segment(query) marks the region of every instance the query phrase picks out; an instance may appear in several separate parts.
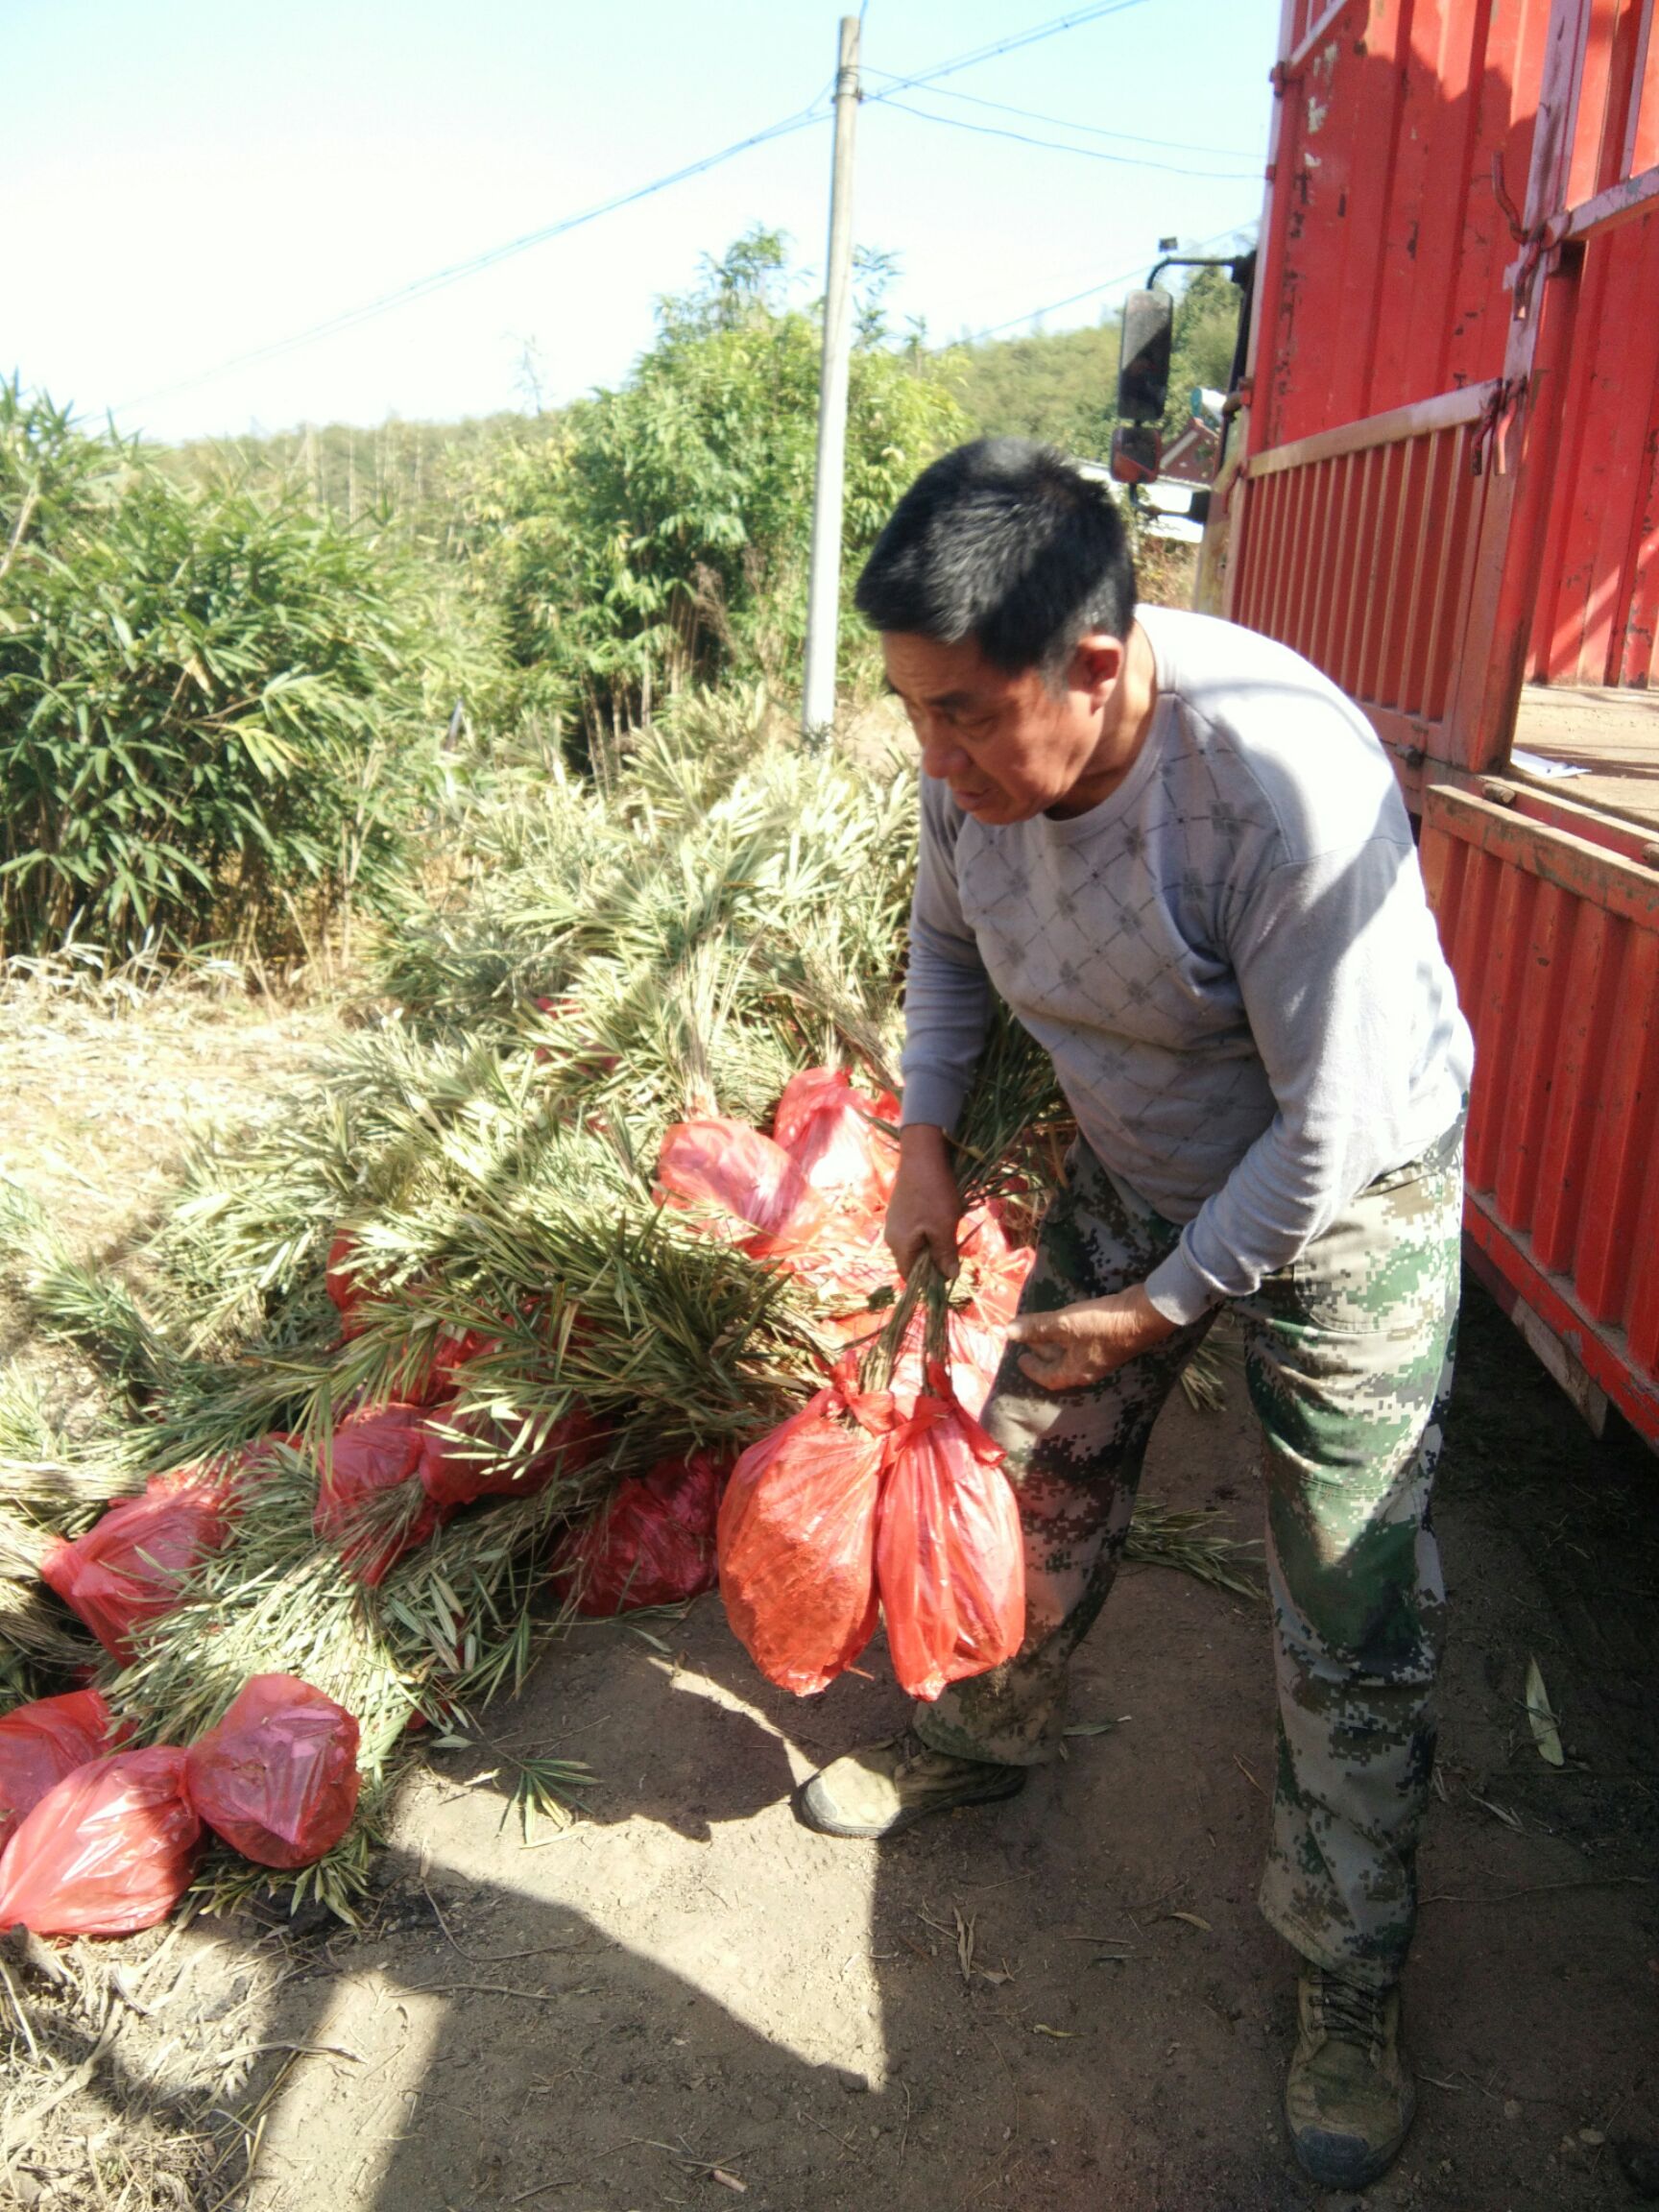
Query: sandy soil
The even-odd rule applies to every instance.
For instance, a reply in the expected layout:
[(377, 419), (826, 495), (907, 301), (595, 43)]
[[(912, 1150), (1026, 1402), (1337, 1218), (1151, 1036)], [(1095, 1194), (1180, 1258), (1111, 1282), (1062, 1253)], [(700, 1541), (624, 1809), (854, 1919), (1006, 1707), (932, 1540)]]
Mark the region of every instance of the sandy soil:
[[(14, 2073), (6, 2118), (15, 2126), (67, 2080), (72, 2091), (18, 2139), (0, 2199), (52, 2206), (247, 2205), (250, 2212), (441, 2212), (520, 2205), (613, 2212), (745, 2199), (767, 2211), (1310, 2212), (1320, 2202), (1288, 2161), (1276, 2110), (1289, 2031), (1290, 1961), (1253, 1907), (1274, 1757), (1267, 1629), (1261, 1610), (1150, 1567), (1127, 1572), (1077, 1665), (1069, 1756), (1008, 1806), (958, 1814), (883, 1848), (827, 1841), (793, 1822), (787, 1793), (813, 1766), (902, 1719), (879, 1651), (820, 1699), (797, 1702), (760, 1682), (709, 1598), (679, 1619), (584, 1628), (551, 1652), (519, 1700), (487, 1717), (497, 1743), (587, 1760), (596, 1775), (586, 1820), (523, 1845), (491, 1757), (435, 1754), (396, 1809), (373, 1918), (294, 1936), (246, 1918), (66, 1953), (76, 1988), (54, 1992), (17, 1964), (44, 2050), (40, 2068)], [(1562, 2212), (1635, 2201), (1617, 2155), (1624, 2137), (1659, 2138), (1654, 1835), (1659, 1826), (1659, 1503), (1653, 1459), (1627, 1436), (1597, 1446), (1489, 1303), (1473, 1291), (1439, 1516), (1453, 1599), (1439, 1788), (1425, 1856), (1423, 1927), (1407, 1983), (1407, 2033), (1423, 2085), (1420, 2121), (1399, 2168), (1363, 2201), (1384, 2212)], [(132, 1142), (99, 1142), (111, 1079), (139, 1098), (219, 1082), (206, 1031), (163, 1049), (128, 1036), (33, 1057), (0, 1091), (0, 1144), (36, 1188), (96, 1186), (81, 1226), (108, 1234), (177, 1134), (170, 1106), (134, 1108)], [(1173, 1401), (1155, 1440), (1147, 1493), (1172, 1504), (1216, 1504), (1246, 1537), (1260, 1518), (1248, 1409), (1238, 1379), (1219, 1416)], [(317, 1023), (217, 1032), (229, 1087), (309, 1052)], [(1537, 1655), (1569, 1748), (1564, 1771), (1545, 1767), (1527, 1730), (1523, 1686), (1528, 1654)]]
[[(360, 1940), (325, 1946), (279, 1998), (280, 2036), (352, 2051), (300, 2059), (272, 2116), (249, 2206), (270, 2212), (336, 2200), (406, 2212), (545, 2201), (601, 2212), (708, 2200), (733, 2182), (772, 2212), (957, 2212), (971, 2206), (1304, 2212), (1317, 2200), (1287, 2160), (1275, 2107), (1288, 2040), (1289, 1961), (1253, 1907), (1273, 1755), (1264, 1617), (1166, 1571), (1130, 1571), (1082, 1654), (1074, 1695), (1070, 1755), (1009, 1807), (958, 1814), (883, 1848), (827, 1841), (793, 1822), (786, 1793), (815, 1764), (900, 1719), (882, 1664), (805, 1704), (767, 1690), (706, 1599), (680, 1624), (590, 1630), (553, 1655), (498, 1728), (517, 1744), (568, 1748), (600, 1773), (589, 1821), (535, 1850), (505, 1831), (488, 1763), (441, 1759), (405, 1792), (388, 1852), (381, 1923)], [(1653, 1466), (1637, 1448), (1594, 1450), (1485, 1304), (1476, 1310), (1442, 1519), (1455, 1601), (1441, 1788), (1425, 1860), (1423, 1929), (1407, 1992), (1423, 2114), (1400, 2169), (1366, 2200), (1377, 2207), (1572, 2208), (1630, 2200), (1609, 2139), (1659, 2131), (1653, 2044)], [(1157, 1438), (1148, 1487), (1170, 1503), (1221, 1503), (1245, 1530), (1256, 1519), (1248, 1413), (1239, 1402), (1214, 1417), (1173, 1404)], [(1554, 1775), (1530, 1745), (1521, 1685), (1534, 1651), (1561, 1714), (1572, 1764)]]

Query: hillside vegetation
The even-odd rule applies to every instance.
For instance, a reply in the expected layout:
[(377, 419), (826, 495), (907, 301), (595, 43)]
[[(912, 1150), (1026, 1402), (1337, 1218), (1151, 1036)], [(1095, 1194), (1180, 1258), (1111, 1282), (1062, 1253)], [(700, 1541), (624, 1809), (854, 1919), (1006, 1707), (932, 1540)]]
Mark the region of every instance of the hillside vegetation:
[[(705, 266), (691, 292), (660, 301), (655, 337), (625, 380), (557, 412), (433, 425), (331, 426), (161, 451), (78, 425), (43, 397), (0, 387), (0, 952), (34, 955), (75, 942), (119, 961), (135, 950), (228, 946), (267, 958), (308, 954), (361, 908), (382, 913), (421, 850), (435, 789), (465, 770), (454, 745), (590, 766), (668, 698), (731, 684), (787, 708), (802, 659), (820, 340), (817, 313), (789, 304), (786, 241), (758, 228)], [(1019, 432), (1098, 456), (1111, 441), (1118, 344), (1116, 325), (929, 350), (887, 332), (879, 296), (892, 265), (868, 255), (852, 376), (843, 563), (845, 594), (896, 497), (927, 459), (974, 432)], [(1172, 419), (1192, 384), (1225, 380), (1237, 297), (1219, 273), (1200, 273), (1178, 308)], [(877, 655), (848, 607), (841, 683), (854, 704), (875, 689)]]

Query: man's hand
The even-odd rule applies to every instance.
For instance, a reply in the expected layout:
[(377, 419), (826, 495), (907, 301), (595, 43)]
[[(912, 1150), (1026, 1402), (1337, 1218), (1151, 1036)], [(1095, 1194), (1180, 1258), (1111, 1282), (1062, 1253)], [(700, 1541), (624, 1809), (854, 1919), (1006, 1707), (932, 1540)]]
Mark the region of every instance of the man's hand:
[(885, 1240), (901, 1275), (907, 1279), (920, 1256), (926, 1251), (945, 1278), (953, 1277), (958, 1267), (957, 1233), (962, 1208), (944, 1132), (936, 1126), (911, 1123), (901, 1131), (901, 1163), (885, 1219)]
[(1097, 1382), (1122, 1365), (1174, 1334), (1178, 1327), (1155, 1309), (1142, 1285), (1109, 1297), (1079, 1301), (1050, 1312), (1033, 1312), (1018, 1316), (1008, 1328), (1009, 1341), (1029, 1347), (1018, 1361), (1022, 1372), (1031, 1380), (1051, 1390), (1078, 1389)]

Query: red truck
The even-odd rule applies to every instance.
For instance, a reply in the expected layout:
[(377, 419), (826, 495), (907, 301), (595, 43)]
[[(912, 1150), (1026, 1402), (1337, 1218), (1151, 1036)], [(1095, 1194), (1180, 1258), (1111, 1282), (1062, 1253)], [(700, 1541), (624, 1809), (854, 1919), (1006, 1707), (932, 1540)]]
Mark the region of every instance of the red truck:
[[(1468, 1133), (1467, 1258), (1599, 1432), (1612, 1405), (1659, 1450), (1659, 0), (1285, 0), (1262, 230), (1251, 288), (1227, 450), (1211, 498), (1199, 602), (1287, 642), (1328, 672), (1370, 716), (1419, 821), (1424, 870), (1479, 1052)], [(1129, 428), (1123, 475), (1157, 469)]]

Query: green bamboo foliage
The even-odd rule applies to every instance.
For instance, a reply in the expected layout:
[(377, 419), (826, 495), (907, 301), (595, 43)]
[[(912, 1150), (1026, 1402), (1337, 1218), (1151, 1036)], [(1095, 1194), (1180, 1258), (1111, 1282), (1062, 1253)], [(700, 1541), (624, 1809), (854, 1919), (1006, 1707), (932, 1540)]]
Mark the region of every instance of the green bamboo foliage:
[[(42, 1334), (75, 1343), (103, 1375), (102, 1412), (78, 1440), (61, 1436), (28, 1388), (0, 1389), (0, 1683), (45, 1689), (86, 1641), (32, 1578), (40, 1544), (156, 1474), (195, 1465), (221, 1471), (255, 1437), (287, 1440), (238, 1477), (229, 1540), (190, 1576), (179, 1608), (140, 1630), (132, 1667), (102, 1666), (112, 1698), (151, 1741), (189, 1742), (255, 1671), (301, 1673), (359, 1714), (370, 1791), (359, 1829), (297, 1886), (347, 1911), (366, 1869), (376, 1798), (411, 1747), (416, 1715), (466, 1732), (484, 1700), (516, 1683), (561, 1616), (547, 1580), (552, 1549), (630, 1474), (700, 1446), (737, 1450), (800, 1404), (837, 1355), (821, 1292), (762, 1265), (655, 1194), (652, 1176), (664, 1125), (686, 1115), (730, 1114), (763, 1124), (791, 1073), (826, 1060), (889, 1079), (916, 831), (913, 786), (768, 734), (755, 699), (737, 694), (687, 703), (608, 756), (603, 783), (563, 773), (461, 780), (443, 801), (471, 846), (442, 890), (398, 907), (375, 953), (397, 1003), (264, 1105), (243, 1131), (199, 1145), (130, 1283), (84, 1265), (22, 1192), (0, 1184), (0, 1262)], [(335, 1426), (350, 1408), (420, 1397), (441, 1352), (470, 1338), (444, 1421), (507, 1478), (541, 1461), (561, 1422), (583, 1407), (598, 1452), (561, 1462), (548, 1488), (472, 1503), (367, 1589), (313, 1527), (320, 1474)], [(963, 1132), (964, 1187), (981, 1194), (1050, 1172), (1059, 1109), (1046, 1058), (1006, 1020), (998, 1026)], [(342, 1230), (365, 1303), (349, 1342), (324, 1291), (325, 1258)], [(546, 1809), (581, 1789), (578, 1769), (538, 1760), (521, 1776), (521, 1804)], [(1225, 1563), (1225, 1546), (1182, 1525), (1181, 1564)], [(204, 1879), (221, 1900), (258, 1878), (216, 1859)], [(372, 1508), (406, 1520), (422, 1503), (407, 1485)]]
[[(820, 365), (818, 318), (785, 304), (786, 252), (782, 234), (758, 228), (734, 243), (688, 295), (660, 301), (657, 335), (626, 382), (482, 449), (460, 469), (461, 541), (504, 612), (511, 644), (538, 697), (574, 719), (591, 747), (684, 687), (734, 678), (763, 682), (775, 696), (794, 688), (804, 644), (806, 562)], [(898, 495), (926, 461), (969, 433), (969, 423), (929, 364), (880, 345), (878, 317), (867, 317), (852, 360), (844, 540), (847, 589)], [(849, 664), (870, 649), (855, 621), (844, 630)]]
[(427, 782), (435, 748), (422, 709), (421, 591), (388, 549), (291, 499), (264, 497), (231, 482), (186, 490), (112, 435), (89, 436), (14, 383), (0, 389), (0, 938), (12, 955), (88, 939), (118, 958), (144, 944), (176, 950), (216, 941), (268, 951), (301, 946), (349, 901), (384, 887)]

